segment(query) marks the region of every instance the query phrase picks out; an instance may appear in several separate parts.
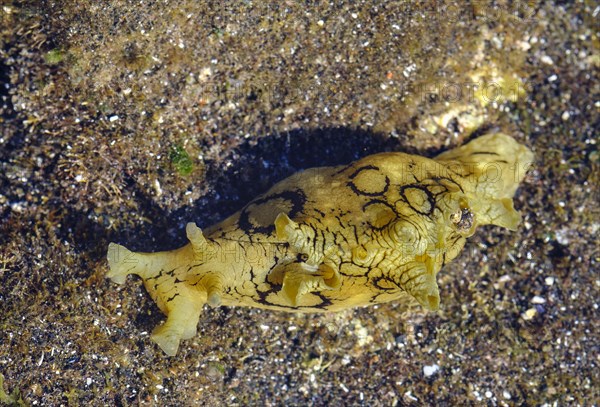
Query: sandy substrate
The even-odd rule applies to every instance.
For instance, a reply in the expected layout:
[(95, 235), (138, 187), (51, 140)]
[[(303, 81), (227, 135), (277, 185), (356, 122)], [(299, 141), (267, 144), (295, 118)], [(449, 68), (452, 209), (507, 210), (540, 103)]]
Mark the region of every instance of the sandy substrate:
[[(0, 403), (22, 405), (470, 405), (590, 405), (600, 399), (599, 246), (599, 69), (597, 20), (600, 10), (591, 2), (404, 2), (340, 2), (312, 5), (289, 2), (200, 2), (183, 0), (160, 2), (95, 1), (3, 2), (0, 18)], [(441, 310), (435, 313), (407, 312), (395, 303), (331, 314), (303, 315), (238, 308), (205, 308), (196, 337), (183, 342), (177, 357), (167, 358), (148, 335), (164, 318), (136, 277), (120, 287), (106, 279), (106, 247), (111, 240), (142, 251), (173, 249), (185, 243), (185, 223), (192, 220), (204, 228), (226, 217), (282, 178), (306, 167), (341, 164), (380, 151), (401, 151), (431, 156), (490, 131), (504, 131), (535, 151), (536, 162), (514, 200), (525, 220), (516, 233), (492, 227), (480, 228), (458, 259), (440, 272)]]

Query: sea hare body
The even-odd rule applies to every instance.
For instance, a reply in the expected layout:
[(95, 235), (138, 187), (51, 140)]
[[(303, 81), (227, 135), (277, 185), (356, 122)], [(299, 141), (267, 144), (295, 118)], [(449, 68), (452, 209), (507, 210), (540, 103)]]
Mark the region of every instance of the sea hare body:
[(194, 336), (203, 304), (248, 306), (278, 310), (315, 312), (334, 311), (396, 300), (407, 301), (415, 300), (427, 309), (437, 310), (440, 300), (436, 276), (443, 265), (456, 257), (478, 225), (492, 224), (515, 230), (520, 221), (520, 215), (514, 210), (512, 198), (533, 159), (531, 151), (504, 134), (490, 134), (431, 159), (402, 153), (384, 153), (372, 155), (345, 166), (314, 168), (297, 173), (275, 185), (268, 191), (222, 222), (202, 231), (193, 222), (187, 225), (186, 232), (190, 243), (174, 251), (155, 253), (136, 253), (111, 242), (108, 252), (109, 278), (122, 284), (129, 273), (141, 276), (149, 293), (167, 317), (167, 321), (153, 332), (152, 339), (169, 355), (176, 355), (180, 340)]

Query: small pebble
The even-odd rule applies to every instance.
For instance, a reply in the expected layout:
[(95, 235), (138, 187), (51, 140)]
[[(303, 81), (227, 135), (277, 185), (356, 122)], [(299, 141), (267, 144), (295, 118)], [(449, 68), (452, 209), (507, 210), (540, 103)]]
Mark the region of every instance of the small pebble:
[(542, 304), (546, 303), (546, 301), (543, 297), (539, 296), (534, 296), (531, 301), (534, 304)]
[(434, 364), (430, 366), (424, 366), (423, 368), (423, 372), (425, 376), (425, 377), (429, 377), (433, 375), (438, 372), (440, 368), (439, 365), (435, 364)]
[(530, 308), (521, 315), (522, 318), (526, 321), (532, 320), (537, 314), (537, 310), (534, 308)]

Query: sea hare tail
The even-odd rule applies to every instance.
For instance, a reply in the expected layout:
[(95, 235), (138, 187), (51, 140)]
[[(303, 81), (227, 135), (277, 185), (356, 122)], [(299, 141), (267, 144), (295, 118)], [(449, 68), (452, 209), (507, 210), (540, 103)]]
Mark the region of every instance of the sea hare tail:
[(133, 252), (122, 246), (114, 243), (109, 244), (107, 258), (110, 269), (107, 276), (117, 283), (121, 284), (125, 281), (128, 274), (136, 274), (142, 278), (148, 291), (159, 307), (167, 316), (166, 323), (154, 330), (152, 338), (167, 355), (172, 356), (176, 354), (181, 339), (187, 339), (193, 337), (196, 333), (196, 328), (203, 305), (207, 302), (207, 295), (210, 303), (214, 305), (220, 302), (219, 292), (220, 286), (218, 279), (206, 276), (193, 287), (188, 284), (187, 273), (195, 262), (199, 262), (202, 257), (206, 257), (205, 250), (209, 247), (200, 230), (194, 224), (189, 224), (187, 229), (191, 244), (185, 246), (179, 249), (167, 252), (149, 253), (139, 253)]
[(169, 267), (174, 268), (189, 263), (194, 257), (194, 252), (192, 246), (188, 245), (172, 251), (149, 253), (131, 251), (123, 246), (115, 243), (109, 243), (107, 257), (110, 270), (106, 276), (119, 284), (124, 283), (127, 275), (134, 274), (142, 277), (145, 281), (150, 278), (155, 278)]
[(138, 260), (136, 259), (135, 254), (123, 246), (111, 242), (108, 247), (107, 259), (109, 264), (110, 271), (107, 273), (107, 277), (111, 279), (116, 283), (120, 284), (124, 283), (128, 274), (140, 274), (139, 269), (138, 271), (140, 265)]

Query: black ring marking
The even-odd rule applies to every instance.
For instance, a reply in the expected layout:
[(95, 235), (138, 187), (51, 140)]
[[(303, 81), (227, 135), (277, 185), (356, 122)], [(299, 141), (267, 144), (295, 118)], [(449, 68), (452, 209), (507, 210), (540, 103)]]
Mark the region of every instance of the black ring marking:
[[(379, 168), (373, 165), (368, 165), (359, 168), (352, 174), (349, 177), (350, 181), (346, 184), (355, 194), (359, 195), (370, 196), (374, 197), (383, 195), (388, 191), (390, 184), (390, 180), (388, 176), (380, 172)], [(353, 180), (358, 176), (365, 171), (377, 171), (378, 175), (385, 177), (385, 185), (382, 191), (373, 192), (369, 192), (365, 191), (359, 189)]]
[[(431, 192), (425, 186), (417, 184), (408, 184), (400, 187), (400, 194), (404, 200), (414, 212), (426, 216), (431, 216), (436, 206), (436, 202), (435, 198)], [(406, 195), (406, 189), (415, 189), (421, 191), (426, 195), (428, 202), (430, 206), (428, 211), (424, 212), (419, 209), (414, 207)]]

